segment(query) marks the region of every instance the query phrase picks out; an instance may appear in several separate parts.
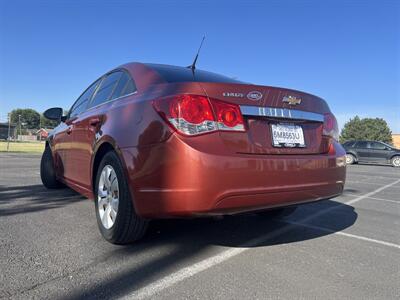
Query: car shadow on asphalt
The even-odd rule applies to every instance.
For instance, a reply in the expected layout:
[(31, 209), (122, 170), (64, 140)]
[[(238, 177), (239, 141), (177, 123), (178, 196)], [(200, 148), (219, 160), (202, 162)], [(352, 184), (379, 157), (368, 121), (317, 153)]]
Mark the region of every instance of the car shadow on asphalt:
[[(193, 264), (220, 250), (214, 246), (259, 248), (264, 247), (265, 251), (269, 251), (268, 247), (275, 245), (282, 245), (316, 239), (345, 229), (353, 225), (358, 217), (352, 206), (329, 200), (301, 206), (296, 213), (286, 218), (275, 218), (252, 214), (225, 217), (219, 220), (206, 218), (202, 219), (170, 220), (163, 220), (153, 221), (145, 238), (136, 244), (118, 247), (106, 256), (98, 259), (95, 264), (119, 264), (123, 266), (119, 271), (107, 275), (105, 280), (101, 278), (92, 279), (95, 285), (70, 292), (66, 298), (71, 299), (82, 299), (117, 298), (135, 291), (158, 279), (169, 275), (174, 269)], [(173, 250), (169, 251), (164, 255), (155, 255), (143, 262), (136, 261), (144, 254), (163, 247), (167, 245), (174, 245)], [(294, 224), (293, 222), (300, 222), (306, 218), (312, 227)], [(248, 241), (261, 238), (258, 244), (248, 244)], [(326, 228), (329, 230), (321, 230), (317, 228)], [(323, 209), (322, 215), (317, 213)], [(315, 216), (310, 220), (309, 215)], [(133, 267), (128, 267), (130, 262)]]
[(343, 191), (343, 194), (346, 195), (346, 193), (357, 194), (355, 195), (360, 195), (364, 192), (358, 189), (350, 188), (345, 187)]
[(67, 188), (53, 190), (49, 190), (39, 183), (38, 185), (14, 186), (9, 187), (7, 186), (0, 186), (0, 217), (41, 211), (49, 209), (57, 208), (80, 201), (84, 200), (85, 198), (71, 189)]

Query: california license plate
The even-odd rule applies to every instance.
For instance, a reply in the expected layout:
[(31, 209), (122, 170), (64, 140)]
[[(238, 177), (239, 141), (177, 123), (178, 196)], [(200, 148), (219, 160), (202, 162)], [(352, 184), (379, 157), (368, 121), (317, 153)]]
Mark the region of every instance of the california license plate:
[(280, 123), (276, 124), (271, 124), (272, 137), (273, 147), (305, 147), (304, 136), (303, 131), (301, 126), (292, 124), (285, 124)]

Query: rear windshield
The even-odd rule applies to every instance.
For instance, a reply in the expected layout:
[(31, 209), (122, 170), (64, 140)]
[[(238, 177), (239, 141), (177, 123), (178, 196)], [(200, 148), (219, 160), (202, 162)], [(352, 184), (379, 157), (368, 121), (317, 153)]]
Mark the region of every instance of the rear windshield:
[(204, 82), (227, 83), (244, 83), (242, 82), (222, 75), (197, 69), (195, 69), (194, 74), (190, 68), (166, 65), (156, 64), (144, 64), (151, 68), (155, 71), (166, 81), (171, 83), (180, 82)]

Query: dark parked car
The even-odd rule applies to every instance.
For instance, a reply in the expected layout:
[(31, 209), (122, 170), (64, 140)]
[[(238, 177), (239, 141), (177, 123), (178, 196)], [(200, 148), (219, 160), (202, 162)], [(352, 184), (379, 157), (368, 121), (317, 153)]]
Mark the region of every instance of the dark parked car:
[(338, 129), (336, 119), (323, 99), (306, 93), (289, 89), (246, 84), (221, 75), (190, 68), (153, 64), (131, 63), (122, 66), (102, 76), (89, 86), (72, 106), (68, 114), (63, 117), (61, 108), (51, 108), (44, 113), (47, 118), (62, 121), (48, 137), (41, 165), (41, 177), (45, 187), (52, 188), (65, 184), (95, 201), (97, 221), (104, 238), (111, 242), (121, 244), (139, 239), (145, 232), (149, 218), (211, 216), (256, 211), (264, 214), (266, 210), (275, 210), (274, 214), (292, 212), (296, 205), (334, 197), (342, 193), (346, 174), (345, 151), (338, 142)]
[(359, 162), (374, 163), (386, 164), (390, 164), (395, 167), (400, 167), (400, 150), (395, 148), (392, 146), (382, 142), (376, 141), (348, 141), (342, 144), (346, 151), (346, 163), (351, 164)]

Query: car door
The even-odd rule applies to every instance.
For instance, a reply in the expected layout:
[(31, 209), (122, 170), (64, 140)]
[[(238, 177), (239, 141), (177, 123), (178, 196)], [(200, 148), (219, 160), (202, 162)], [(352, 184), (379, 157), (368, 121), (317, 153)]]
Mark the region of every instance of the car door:
[(67, 133), (69, 126), (66, 122), (62, 122), (52, 131), (52, 143), (54, 146), (53, 151), (54, 157), (54, 161), (57, 167), (56, 168), (57, 176), (61, 178), (68, 178), (70, 169), (66, 158), (68, 148), (70, 144), (70, 135)]
[(65, 133), (63, 147), (64, 151), (63, 152), (63, 177), (69, 181), (76, 183), (80, 180), (77, 176), (77, 165), (81, 159), (77, 154), (79, 151), (76, 150), (82, 145), (76, 144), (74, 137), (74, 133), (77, 125), (79, 121), (81, 115), (87, 110), (88, 104), (96, 89), (101, 80), (97, 80), (97, 81), (87, 88), (81, 96), (77, 100), (73, 105), (70, 110), (68, 114), (67, 119), (65, 122)]
[(370, 150), (369, 153), (369, 161), (379, 163), (387, 163), (391, 152), (386, 145), (380, 142), (370, 142), (369, 145)]
[(104, 105), (112, 100), (116, 99), (114, 92), (123, 74), (123, 71), (115, 71), (104, 76), (102, 80), (89, 103), (87, 111), (78, 116), (73, 125), (74, 126), (72, 134), (73, 138), (75, 163), (74, 177), (78, 184), (85, 188), (90, 189), (91, 185), (91, 165), (94, 148), (97, 139), (97, 135), (105, 118), (107, 110)]
[(357, 155), (358, 161), (362, 161), (367, 162), (369, 161), (369, 153), (368, 142), (366, 141), (358, 141), (354, 146), (354, 150), (356, 151)]

